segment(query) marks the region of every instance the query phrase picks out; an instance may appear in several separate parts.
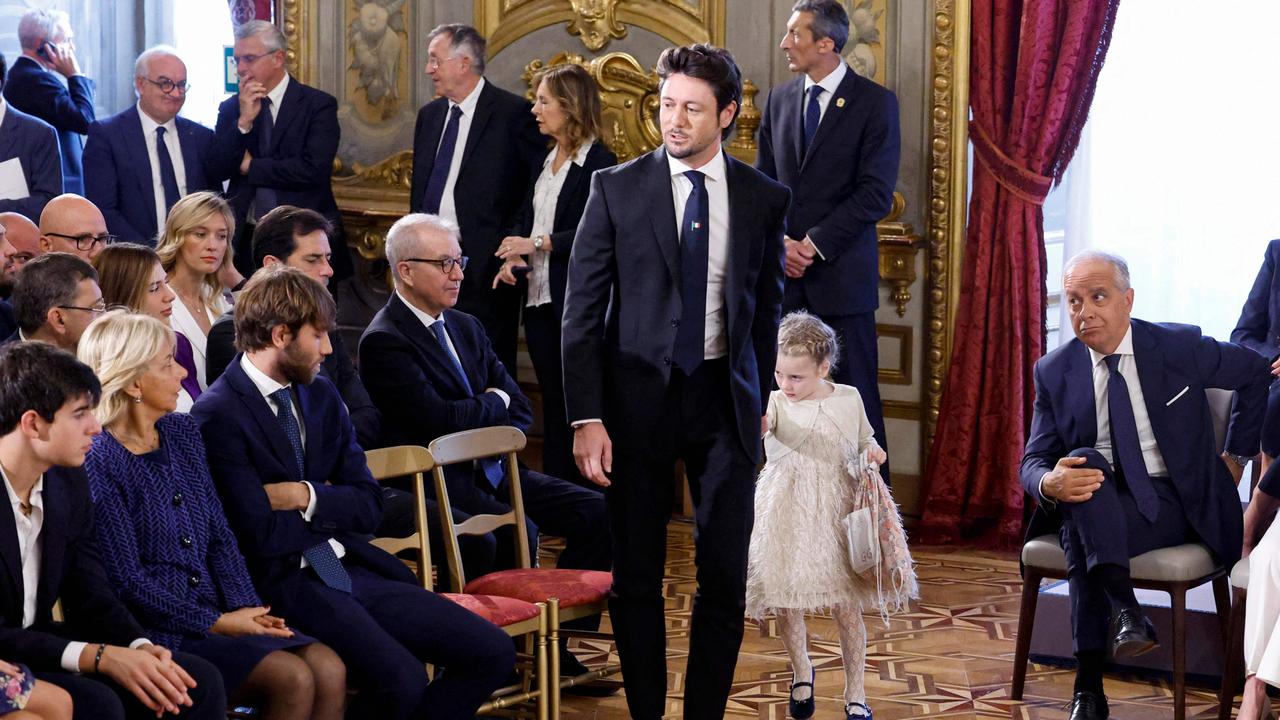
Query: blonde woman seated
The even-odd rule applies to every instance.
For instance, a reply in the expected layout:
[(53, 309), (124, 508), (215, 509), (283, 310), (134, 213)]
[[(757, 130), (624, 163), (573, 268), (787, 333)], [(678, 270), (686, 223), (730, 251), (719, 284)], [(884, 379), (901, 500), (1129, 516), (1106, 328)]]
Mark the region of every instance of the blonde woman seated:
[(174, 412), (185, 370), (174, 360), (174, 333), (155, 317), (119, 311), (107, 314), (90, 326), (79, 343), (79, 358), (93, 369), (102, 383), (102, 398), (95, 412), (105, 431), (95, 437), (85, 464), (94, 503), (97, 530), (112, 584), (154, 642), (198, 656), (218, 667), (232, 701), (257, 703), (269, 719), (341, 718), (346, 692), (345, 665), (330, 648), (294, 631), (261, 604), (211, 482), (201, 435), (189, 415)]
[[(153, 317), (169, 327), (176, 295), (167, 285), (167, 274), (155, 249), (134, 243), (117, 243), (103, 248), (92, 262), (99, 275), (99, 286), (107, 306), (117, 306)], [(193, 358), (192, 345), (185, 335), (176, 334), (175, 360), (186, 370), (187, 376), (182, 380), (177, 405), (177, 412), (188, 412), (201, 391)]]
[(235, 223), (231, 207), (220, 195), (210, 192), (198, 192), (183, 196), (171, 209), (156, 248), (171, 288), (177, 297), (170, 320), (170, 327), (190, 342), (197, 383), (201, 391), (206, 388), (206, 342), (212, 323), (231, 308), (230, 294), (244, 279), (234, 268), (230, 240), (234, 235)]

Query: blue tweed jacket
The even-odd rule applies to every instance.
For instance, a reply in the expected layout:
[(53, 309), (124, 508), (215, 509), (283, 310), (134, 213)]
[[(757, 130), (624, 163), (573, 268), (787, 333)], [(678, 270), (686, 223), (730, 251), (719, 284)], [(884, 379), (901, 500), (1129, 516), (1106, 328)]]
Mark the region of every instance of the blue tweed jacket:
[(187, 414), (171, 413), (157, 423), (161, 439), (160, 456), (136, 456), (105, 432), (96, 437), (86, 462), (102, 556), (112, 584), (155, 643), (178, 649), (183, 637), (202, 637), (224, 611), (261, 605), (210, 478), (203, 441), (195, 422)]

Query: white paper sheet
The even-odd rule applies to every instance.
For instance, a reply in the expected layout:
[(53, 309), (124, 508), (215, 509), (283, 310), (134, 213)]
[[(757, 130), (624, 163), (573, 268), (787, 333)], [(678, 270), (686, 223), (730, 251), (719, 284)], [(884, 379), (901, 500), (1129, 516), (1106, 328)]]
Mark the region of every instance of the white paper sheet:
[(14, 200), (28, 198), (30, 193), (19, 157), (0, 162), (0, 199), (10, 199)]

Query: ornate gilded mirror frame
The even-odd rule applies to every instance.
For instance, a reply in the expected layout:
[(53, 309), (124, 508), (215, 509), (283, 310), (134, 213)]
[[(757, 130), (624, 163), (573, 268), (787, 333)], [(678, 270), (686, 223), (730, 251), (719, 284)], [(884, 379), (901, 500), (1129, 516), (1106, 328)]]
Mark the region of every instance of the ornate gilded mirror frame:
[(929, 142), (930, 162), (927, 238), (929, 251), (927, 316), (925, 448), (930, 448), (937, 423), (942, 393), (949, 364), (961, 286), (962, 253), (965, 240), (966, 214), (968, 195), (968, 97), (970, 30), (970, 0), (935, 0), (932, 52), (932, 93)]

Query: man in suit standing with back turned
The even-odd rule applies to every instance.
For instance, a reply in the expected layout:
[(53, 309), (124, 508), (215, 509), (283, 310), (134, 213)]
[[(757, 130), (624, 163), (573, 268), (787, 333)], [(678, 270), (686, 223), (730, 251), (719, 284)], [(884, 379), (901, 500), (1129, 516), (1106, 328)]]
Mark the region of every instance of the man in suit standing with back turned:
[(546, 153), (547, 141), (539, 132), (527, 101), (490, 83), (484, 78), (486, 41), (474, 28), (460, 23), (436, 26), (428, 37), (427, 72), (440, 96), (419, 110), (414, 137), (414, 161), (409, 211), (438, 215), (460, 226), (462, 251), (471, 260), (456, 308), (479, 319), (508, 374), (515, 378), (520, 295), (513, 286), (493, 283), (502, 262), (495, 254), (502, 239), (515, 225), (524, 198)]
[[(888, 449), (877, 378), (878, 366), (875, 313), (879, 300), (878, 244), (875, 224), (890, 212), (900, 155), (898, 108), (894, 94), (872, 81), (856, 75), (840, 56), (849, 33), (849, 18), (839, 0), (801, 0), (795, 4), (780, 45), (792, 70), (802, 76), (771, 90), (760, 126), (757, 169), (790, 187), (795, 199), (788, 217), (788, 227), (784, 313), (806, 307), (838, 332), (843, 352), (833, 371), (833, 380), (858, 388), (878, 443)], [(880, 467), (884, 478), (890, 478), (887, 462)]]
[(747, 551), (753, 520), (753, 475), (760, 456), (764, 399), (772, 388), (783, 279), (783, 238), (789, 191), (722, 150), (740, 107), (741, 75), (729, 52), (705, 44), (664, 50), (656, 68), (662, 82), (660, 117), (664, 146), (629, 163), (596, 172), (571, 255), (562, 337), (568, 417), (575, 428), (574, 455), (582, 475), (606, 488), (614, 541), (614, 580), (610, 605), (631, 716), (648, 720), (664, 714), (666, 675), (662, 589), (666, 527), (674, 502), (674, 461), (683, 458), (695, 502), (697, 590), (693, 606), (684, 711), (688, 718), (717, 718), (724, 713), (743, 632)]
[[(1206, 544), (1218, 562), (1230, 568), (1240, 556), (1243, 530), (1238, 494), (1227, 464), (1256, 453), (1268, 379), (1265, 360), (1251, 350), (1204, 336), (1196, 326), (1152, 323), (1130, 318), (1134, 295), (1126, 262), (1116, 255), (1086, 249), (1065, 263), (1063, 289), (1076, 337), (1036, 362), (1034, 414), (1021, 466), (1021, 481), (1026, 491), (1039, 501), (1027, 537), (1057, 532), (1066, 555), (1077, 672), (1073, 698), (1068, 711), (1070, 720), (1102, 720), (1110, 715), (1102, 683), (1108, 649), (1116, 658), (1141, 654), (1157, 644), (1155, 630), (1136, 599), (1129, 573), (1129, 559), (1151, 550), (1195, 541)], [(1235, 390), (1236, 397), (1222, 460), (1217, 456), (1205, 388)], [(1114, 613), (1114, 629), (1109, 633), (1108, 622)]]

